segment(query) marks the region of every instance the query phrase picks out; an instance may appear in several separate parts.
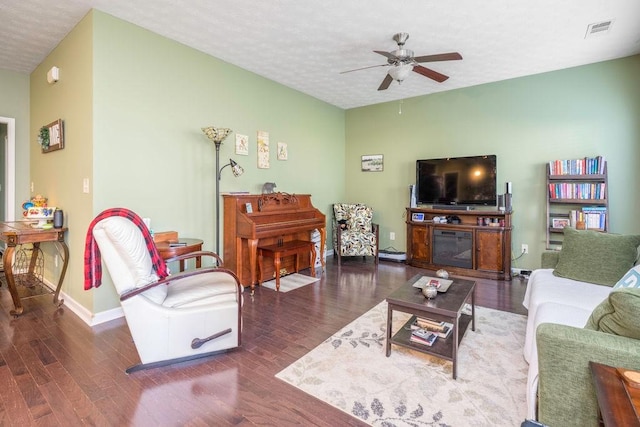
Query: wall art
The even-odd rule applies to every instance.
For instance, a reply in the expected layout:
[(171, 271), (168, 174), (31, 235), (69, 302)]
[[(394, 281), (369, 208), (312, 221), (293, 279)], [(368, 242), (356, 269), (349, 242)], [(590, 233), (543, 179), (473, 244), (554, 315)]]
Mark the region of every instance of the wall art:
[(39, 129), (38, 142), (41, 145), (43, 153), (59, 150), (64, 148), (64, 136), (63, 121), (59, 119)]
[(238, 155), (249, 155), (249, 137), (245, 135), (243, 135), (236, 133), (235, 149), (235, 153)]
[(269, 133), (265, 131), (258, 131), (257, 141), (257, 145), (258, 153), (257, 151), (258, 161), (258, 168), (265, 169), (270, 168), (269, 157)]
[(280, 160), (287, 160), (288, 158), (288, 148), (287, 143), (279, 142), (277, 144), (277, 159)]
[(383, 155), (363, 155), (361, 158), (361, 170), (364, 172), (378, 172), (383, 171)]

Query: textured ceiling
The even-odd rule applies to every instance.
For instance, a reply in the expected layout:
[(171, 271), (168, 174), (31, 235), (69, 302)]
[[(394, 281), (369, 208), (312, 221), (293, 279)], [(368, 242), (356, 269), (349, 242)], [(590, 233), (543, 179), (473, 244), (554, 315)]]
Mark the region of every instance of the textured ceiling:
[[(0, 0), (0, 68), (30, 73), (92, 7), (175, 40), (262, 76), (342, 108), (350, 108), (422, 95), (640, 54), (640, 1), (636, 0), (496, 1), (459, 0), (455, 2), (424, 0), (383, 1), (379, 0), (173, 0)], [(405, 47), (414, 51), (416, 56), (455, 51), (462, 53), (464, 60), (423, 64), (451, 78), (443, 83), (437, 83), (414, 72), (400, 85), (395, 82), (385, 91), (376, 91), (388, 71), (388, 67), (378, 67), (345, 74), (340, 71), (386, 63), (385, 58), (372, 51), (397, 49), (392, 37), (396, 32), (407, 32), (411, 35)], [(588, 24), (613, 19), (613, 26), (606, 34), (585, 38)]]

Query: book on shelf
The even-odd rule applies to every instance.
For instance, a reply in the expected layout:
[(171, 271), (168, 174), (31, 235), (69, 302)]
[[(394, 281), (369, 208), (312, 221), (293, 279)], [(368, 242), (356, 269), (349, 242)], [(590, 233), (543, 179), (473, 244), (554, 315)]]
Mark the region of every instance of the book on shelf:
[(549, 183), (549, 194), (551, 199), (575, 199), (588, 200), (592, 199), (597, 200), (604, 200), (606, 197), (606, 183), (571, 183), (564, 182), (560, 183)]
[(595, 229), (604, 230), (606, 229), (607, 207), (603, 206), (586, 206), (579, 210), (570, 210), (569, 214), (570, 226), (575, 228), (577, 222), (584, 222), (587, 229)]
[(606, 161), (604, 156), (596, 156), (598, 157), (590, 158), (586, 157), (582, 159), (560, 160), (554, 160), (549, 162), (550, 175), (573, 175), (604, 174), (604, 170)]
[(425, 329), (420, 328), (412, 331), (410, 339), (411, 343), (412, 342), (418, 343), (423, 345), (432, 346), (438, 337), (438, 335), (433, 332), (429, 331)]
[(437, 321), (432, 319), (416, 317), (414, 321), (411, 325), (412, 330), (425, 329), (436, 334), (439, 337), (445, 339), (449, 337), (453, 328), (453, 324), (448, 322)]

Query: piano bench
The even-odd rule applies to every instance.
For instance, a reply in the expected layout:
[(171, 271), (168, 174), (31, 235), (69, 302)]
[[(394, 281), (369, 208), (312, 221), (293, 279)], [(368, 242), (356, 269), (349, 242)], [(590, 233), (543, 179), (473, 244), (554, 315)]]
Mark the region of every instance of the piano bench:
[(258, 280), (260, 286), (263, 281), (263, 258), (268, 257), (274, 259), (274, 264), (276, 279), (276, 291), (279, 291), (280, 283), (280, 274), (281, 258), (293, 255), (295, 256), (295, 272), (299, 272), (299, 260), (298, 255), (307, 252), (311, 252), (311, 275), (315, 278), (315, 262), (316, 254), (315, 245), (313, 242), (301, 240), (292, 240), (294, 241), (283, 242), (279, 244), (260, 246), (257, 247), (258, 257), (258, 269), (259, 267)]

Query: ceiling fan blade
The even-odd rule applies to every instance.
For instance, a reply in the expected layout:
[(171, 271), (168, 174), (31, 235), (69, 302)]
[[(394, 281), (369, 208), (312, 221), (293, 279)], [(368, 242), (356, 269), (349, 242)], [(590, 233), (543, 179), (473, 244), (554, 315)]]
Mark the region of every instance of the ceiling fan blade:
[(449, 77), (447, 76), (425, 67), (420, 65), (417, 65), (413, 67), (413, 71), (441, 83), (448, 79)]
[(340, 72), (340, 74), (343, 74), (361, 70), (372, 68), (385, 66), (389, 66), (388, 62), (387, 64), (382, 64), (369, 66), (355, 69), (344, 71)]
[(414, 57), (414, 60), (419, 63), (430, 62), (442, 61), (455, 60), (461, 60), (462, 56), (456, 52), (450, 52), (452, 53), (437, 54), (433, 55), (429, 55)]
[(387, 58), (394, 61), (399, 59), (399, 58), (389, 52), (384, 51), (380, 51), (374, 50), (374, 52), (386, 57)]
[(378, 91), (382, 90), (386, 90), (390, 85), (393, 81), (393, 78), (388, 74), (387, 74), (381, 84), (378, 89)]

